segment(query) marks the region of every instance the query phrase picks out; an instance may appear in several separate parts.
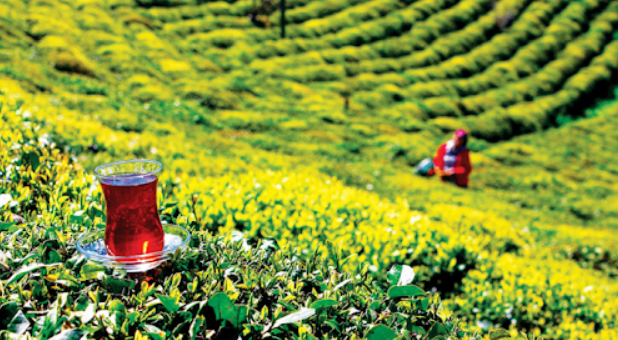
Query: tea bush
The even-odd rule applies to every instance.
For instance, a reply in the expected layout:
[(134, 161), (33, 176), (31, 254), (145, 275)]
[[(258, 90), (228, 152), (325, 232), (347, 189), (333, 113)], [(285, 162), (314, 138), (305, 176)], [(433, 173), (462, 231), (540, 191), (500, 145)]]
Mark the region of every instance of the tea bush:
[[(430, 330), (439, 316), (451, 332), (455, 326), (481, 338), (498, 327), (553, 339), (615, 339), (616, 246), (611, 233), (618, 224), (616, 167), (612, 147), (615, 143), (616, 3), (607, 0), (323, 1), (289, 0), (287, 38), (280, 39), (278, 2), (263, 11), (270, 25), (257, 27), (247, 16), (253, 12), (253, 1), (149, 1), (25, 2), (1, 0), (0, 9), (0, 101), (2, 108), (0, 211), (2, 215), (0, 289), (2, 325), (36, 338), (50, 338), (58, 330), (76, 330), (63, 336), (155, 338), (197, 334), (204, 337), (359, 338), (393, 332), (405, 339)], [(84, 231), (104, 226), (102, 199), (91, 170), (104, 162), (135, 157), (157, 159), (164, 164), (159, 201), (163, 218), (190, 228), (197, 235), (190, 250), (161, 269), (144, 290), (138, 278), (94, 267), (77, 256), (71, 245)], [(474, 136), (469, 144), (474, 169), (468, 191), (412, 175), (412, 167), (433, 154), (455, 129), (464, 127)], [(395, 265), (410, 265), (416, 273), (415, 282), (434, 306), (423, 312), (423, 302), (391, 301), (387, 272)], [(326, 306), (304, 322), (273, 327), (282, 317), (313, 304)], [(248, 316), (241, 322), (210, 314), (213, 300)], [(430, 316), (429, 324), (409, 317), (420, 310), (421, 317)], [(328, 285), (353, 280), (332, 292)]]
[[(278, 67), (285, 68), (301, 65), (343, 63), (347, 61), (357, 61), (388, 56), (395, 57), (407, 54), (414, 50), (425, 46), (439, 35), (450, 31), (468, 21), (487, 7), (488, 2), (473, 1), (464, 2), (428, 18), (416, 25), (406, 34), (391, 40), (377, 44), (365, 44), (357, 48), (349, 47), (342, 49), (331, 49), (323, 50), (317, 55), (312, 51), (298, 56), (278, 58), (274, 60), (260, 61), (255, 61), (251, 63), (252, 68), (259, 70), (267, 65), (276, 62)], [(306, 58), (310, 55), (316, 58)]]
[[(383, 70), (375, 70), (381, 75), (365, 75), (375, 79), (374, 81), (377, 85), (386, 84), (380, 79), (400, 79), (400, 85), (407, 85), (418, 82), (449, 78), (458, 78), (464, 75), (469, 75), (479, 72), (495, 62), (506, 59), (531, 40), (542, 35), (547, 22), (551, 20), (553, 15), (562, 10), (568, 10), (572, 15), (585, 16), (586, 12), (582, 12), (581, 4), (569, 3), (565, 1), (549, 1), (547, 2), (533, 2), (515, 21), (509, 29), (494, 36), (489, 41), (474, 48), (468, 53), (461, 54), (437, 64), (433, 63), (417, 69), (415, 67), (415, 59), (423, 57), (422, 53), (416, 53), (406, 57), (393, 60), (396, 65), (403, 62), (403, 66), (390, 66)], [(402, 72), (399, 74), (391, 74), (387, 72)], [(366, 87), (362, 89), (370, 91), (371, 87)], [(569, 7), (564, 8), (568, 3)]]
[[(161, 268), (145, 277), (118, 273), (89, 262), (75, 250), (75, 241), (82, 232), (102, 227), (101, 194), (91, 176), (86, 176), (81, 168), (59, 151), (50, 136), (40, 133), (40, 127), (12, 112), (3, 111), (0, 127), (3, 137), (0, 146), (0, 171), (4, 178), (2, 200), (3, 221), (0, 236), (0, 311), (3, 318), (0, 333), (4, 338), (26, 335), (47, 339), (55, 335), (67, 338), (83, 337), (104, 338), (130, 337), (163, 339), (187, 334), (193, 339), (203, 337), (221, 339), (236, 335), (246, 339), (321, 338), (343, 338), (394, 339), (400, 336), (416, 339), (449, 335), (453, 338), (467, 338), (453, 319), (438, 311), (439, 297), (410, 284), (416, 275), (409, 266), (395, 266), (386, 274), (388, 281), (375, 281), (367, 265), (354, 275), (346, 274), (341, 267), (349, 259), (334, 246), (324, 258), (318, 253), (296, 252), (297, 248), (260, 240), (252, 247), (235, 233), (223, 233), (217, 237), (186, 224), (193, 232), (190, 248), (185, 254), (178, 253)], [(165, 203), (163, 209), (173, 208), (176, 204)]]

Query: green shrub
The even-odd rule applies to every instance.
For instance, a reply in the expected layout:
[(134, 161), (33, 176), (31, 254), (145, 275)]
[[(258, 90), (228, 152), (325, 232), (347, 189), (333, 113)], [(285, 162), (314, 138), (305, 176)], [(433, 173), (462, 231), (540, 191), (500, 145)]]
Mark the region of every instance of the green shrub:
[[(48, 141), (42, 143), (36, 129), (22, 131), (7, 123), (24, 123), (15, 114), (3, 112), (0, 127), (3, 133), (0, 169), (7, 179), (3, 184), (11, 198), (1, 206), (3, 217), (15, 221), (0, 225), (0, 265), (4, 266), (0, 278), (0, 304), (4, 319), (0, 327), (3, 336), (19, 336), (48, 337), (52, 336), (112, 338), (123, 337), (146, 337), (165, 338), (188, 334), (193, 338), (203, 335), (220, 334), (251, 339), (264, 337), (316, 339), (323, 336), (350, 339), (394, 339), (401, 335), (417, 339), (426, 335), (432, 338), (446, 333), (460, 339), (466, 336), (451, 318), (442, 319), (437, 311), (440, 301), (438, 297), (410, 284), (415, 276), (412, 268), (398, 265), (388, 272), (388, 281), (375, 281), (366, 266), (355, 276), (340, 271), (347, 260), (334, 244), (324, 257), (316, 253), (298, 253), (294, 248), (277, 246), (276, 242), (260, 241), (252, 247), (236, 233), (215, 237), (194, 228), (189, 250), (183, 255), (178, 254), (155, 271), (140, 275), (128, 275), (88, 262), (71, 246), (82, 232), (100, 228), (102, 195), (88, 176)], [(11, 148), (12, 143), (20, 143), (20, 148)], [(164, 211), (175, 204), (163, 204)], [(7, 295), (8, 289), (17, 293)]]
[[(478, 0), (452, 1), (323, 1), (289, 0), (288, 39), (280, 39), (276, 22), (267, 28), (251, 27), (252, 0), (195, 2), (137, 3), (130, 0), (84, 3), (7, 0), (0, 5), (0, 103), (0, 176), (0, 317), (0, 338), (9, 337), (3, 327), (24, 321), (10, 300), (16, 302), (30, 324), (26, 332), (31, 337), (50, 338), (58, 328), (80, 328), (90, 337), (157, 338), (181, 333), (192, 338), (195, 315), (207, 316), (205, 339), (262, 333), (275, 321), (320, 299), (334, 299), (338, 305), (301, 323), (274, 328), (270, 338), (363, 338), (377, 325), (385, 325), (406, 338), (419, 302), (388, 300), (387, 271), (394, 265), (412, 265), (417, 274), (415, 283), (427, 291), (437, 289), (445, 301), (438, 317), (460, 316), (467, 331), (499, 325), (555, 339), (615, 339), (615, 250), (611, 233), (618, 224), (615, 157), (611, 146), (616, 145), (615, 104), (610, 104), (618, 63), (614, 33), (618, 6), (611, 0), (496, 1)], [(103, 272), (107, 277), (80, 280), (90, 267), (68, 245), (86, 229), (103, 226), (102, 197), (92, 178), (92, 168), (107, 161), (139, 157), (154, 158), (164, 163), (160, 200), (164, 219), (190, 227), (196, 235), (194, 246), (211, 249), (168, 263), (150, 283), (156, 292), (149, 306), (140, 306), (141, 282), (121, 273)], [(436, 152), (457, 127), (470, 129), (473, 170), (468, 190), (413, 175), (413, 167)], [(201, 303), (224, 298), (224, 292), (238, 310), (249, 311), (242, 329), (197, 311)], [(271, 314), (256, 304), (259, 277), (269, 278), (269, 297), (278, 300)], [(63, 265), (36, 269), (5, 284), (19, 268), (60, 259)], [(81, 325), (89, 303), (109, 312)], [(264, 239), (275, 242), (268, 259), (260, 258)], [(146, 310), (148, 322), (135, 322), (132, 308)], [(123, 294), (115, 292), (117, 279), (134, 286)], [(586, 116), (583, 110), (601, 98), (610, 98)], [(226, 282), (224, 267), (241, 260)], [(209, 291), (190, 292), (194, 279)], [(175, 312), (171, 299), (180, 304), (198, 303)], [(332, 293), (327, 285), (353, 280)], [(317, 294), (298, 288), (310, 281)], [(181, 273), (177, 292), (170, 283)], [(386, 302), (375, 311), (373, 298)], [(348, 316), (352, 306), (363, 312)], [(253, 249), (238, 250), (246, 241)], [(54, 60), (65, 60), (59, 71)], [(276, 21), (280, 12), (267, 13)]]
[[(603, 279), (585, 274), (575, 264), (569, 265), (550, 260), (531, 263), (527, 260), (506, 255), (498, 259), (494, 267), (483, 267), (472, 272), (469, 278), (464, 279), (465, 298), (456, 298), (456, 305), (449, 307), (461, 311), (461, 315), (474, 315), (469, 321), (493, 324), (504, 327), (514, 325), (527, 329), (536, 329), (536, 333), (549, 332), (560, 338), (567, 338), (578, 335), (592, 338), (591, 333), (603, 328), (615, 328), (616, 306), (612, 297), (615, 293)], [(579, 320), (577, 329), (572, 327), (573, 318)]]

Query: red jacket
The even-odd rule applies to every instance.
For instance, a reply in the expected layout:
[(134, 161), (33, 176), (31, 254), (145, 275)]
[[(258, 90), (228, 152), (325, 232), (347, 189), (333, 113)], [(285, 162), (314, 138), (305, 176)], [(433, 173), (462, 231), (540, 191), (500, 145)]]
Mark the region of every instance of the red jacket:
[[(457, 186), (463, 187), (467, 187), (468, 183), (469, 175), (472, 170), (472, 166), (469, 157), (469, 150), (465, 149), (458, 154), (454, 169), (454, 179)], [(443, 170), (444, 168), (444, 156), (446, 152), (446, 142), (439, 147), (436, 157), (434, 159), (434, 166)], [(447, 178), (443, 176), (442, 180), (447, 180)]]

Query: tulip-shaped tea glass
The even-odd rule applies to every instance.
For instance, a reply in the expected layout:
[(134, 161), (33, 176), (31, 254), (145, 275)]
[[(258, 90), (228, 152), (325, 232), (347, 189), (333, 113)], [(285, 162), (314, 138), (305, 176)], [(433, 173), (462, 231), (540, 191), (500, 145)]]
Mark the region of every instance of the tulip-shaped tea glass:
[(102, 165), (96, 168), (95, 172), (101, 184), (107, 207), (107, 218), (105, 234), (105, 244), (108, 255), (120, 258), (159, 252), (164, 249), (164, 231), (158, 214), (156, 193), (158, 180), (157, 175), (162, 168), (161, 163), (153, 160), (139, 160), (118, 161)]
[(179, 226), (161, 223), (158, 212), (156, 194), (158, 180), (157, 175), (161, 169), (161, 165), (158, 161), (137, 159), (104, 164), (95, 169), (103, 190), (107, 207), (107, 222), (105, 231), (99, 230), (92, 230), (88, 232), (77, 241), (75, 248), (89, 260), (99, 265), (123, 270), (129, 273), (145, 272), (158, 266), (187, 246), (191, 238), (190, 232)]

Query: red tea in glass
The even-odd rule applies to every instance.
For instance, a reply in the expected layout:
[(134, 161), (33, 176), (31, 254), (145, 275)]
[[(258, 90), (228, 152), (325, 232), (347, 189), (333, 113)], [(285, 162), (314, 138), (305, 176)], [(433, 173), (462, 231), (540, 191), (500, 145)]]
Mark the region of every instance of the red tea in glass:
[(100, 166), (95, 171), (99, 177), (107, 205), (107, 218), (105, 240), (108, 254), (114, 256), (132, 256), (162, 251), (164, 244), (164, 234), (157, 207), (156, 192), (158, 179), (156, 175), (162, 168), (159, 162), (147, 160), (136, 160), (134, 161), (121, 161)]

